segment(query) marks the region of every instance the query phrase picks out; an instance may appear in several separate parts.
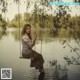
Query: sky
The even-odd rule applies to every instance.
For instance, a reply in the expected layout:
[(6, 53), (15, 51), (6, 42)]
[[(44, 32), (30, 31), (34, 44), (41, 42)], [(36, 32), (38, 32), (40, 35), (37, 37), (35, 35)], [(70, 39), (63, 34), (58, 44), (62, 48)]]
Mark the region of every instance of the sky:
[[(18, 11), (18, 5), (15, 3), (13, 3), (13, 0), (7, 0), (8, 2), (7, 10), (9, 10), (5, 13), (7, 14), (3, 14), (4, 18), (6, 16), (7, 19), (8, 17), (11, 21), (14, 17), (16, 13), (17, 15)], [(31, 11), (35, 8), (32, 7), (34, 7), (34, 3), (32, 4), (31, 2), (31, 5), (29, 9), (28, 10), (28, 11), (26, 9), (27, 4), (26, 1), (30, 1), (28, 0), (21, 0), (20, 5), (20, 13), (22, 13), (22, 14), (26, 12), (26, 10), (28, 12), (33, 12)], [(71, 16), (72, 14), (73, 16), (77, 14), (78, 15), (80, 15), (80, 6), (78, 7), (79, 9), (77, 9), (73, 6), (71, 6), (72, 8)], [(56, 6), (52, 5), (53, 9), (53, 11), (56, 10)], [(62, 0), (65, 1), (73, 1), (71, 0)], [(35, 1), (37, 0), (29, 0), (31, 1)], [(50, 12), (52, 11), (48, 12), (48, 13), (52, 13)]]

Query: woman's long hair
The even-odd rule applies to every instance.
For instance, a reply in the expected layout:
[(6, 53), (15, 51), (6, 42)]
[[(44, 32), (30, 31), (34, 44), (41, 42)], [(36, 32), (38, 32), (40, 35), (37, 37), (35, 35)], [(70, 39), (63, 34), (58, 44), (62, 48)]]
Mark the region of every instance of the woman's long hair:
[[(26, 32), (27, 27), (31, 27), (31, 25), (29, 24), (25, 24), (22, 30), (21, 35), (22, 37)], [(27, 34), (30, 39), (33, 39), (31, 37), (31, 33), (29, 34)]]

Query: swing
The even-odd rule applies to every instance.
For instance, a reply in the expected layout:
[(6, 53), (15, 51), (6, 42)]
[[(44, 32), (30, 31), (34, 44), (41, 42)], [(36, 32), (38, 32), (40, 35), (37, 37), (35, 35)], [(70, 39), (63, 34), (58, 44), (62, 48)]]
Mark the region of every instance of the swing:
[[(21, 41), (19, 45), (20, 45), (20, 57), (18, 58), (23, 59), (27, 59), (22, 56), (21, 47)], [(20, 15), (19, 18), (19, 37), (21, 37), (20, 34)], [(41, 37), (41, 48), (40, 53), (42, 53), (42, 34)], [(18, 2), (18, 15), (20, 13), (19, 4)], [(35, 23), (37, 22), (34, 22), (34, 25), (36, 26)], [(35, 14), (35, 18), (36, 20), (36, 16)], [(35, 27), (35, 31), (36, 31), (36, 27)], [(43, 18), (42, 17), (42, 19), (43, 19)], [(41, 31), (41, 33), (42, 33), (42, 32)], [(32, 58), (31, 57), (31, 59), (32, 59)]]
[[(22, 46), (20, 42), (20, 57), (18, 58), (23, 59), (27, 59), (22, 56), (21, 48)], [(41, 46), (40, 53), (42, 53), (42, 36), (41, 39)], [(35, 45), (34, 49), (35, 51), (35, 47), (36, 47)], [(34, 58), (29, 58), (32, 59)], [(35, 29), (36, 29), (36, 28), (35, 27)]]

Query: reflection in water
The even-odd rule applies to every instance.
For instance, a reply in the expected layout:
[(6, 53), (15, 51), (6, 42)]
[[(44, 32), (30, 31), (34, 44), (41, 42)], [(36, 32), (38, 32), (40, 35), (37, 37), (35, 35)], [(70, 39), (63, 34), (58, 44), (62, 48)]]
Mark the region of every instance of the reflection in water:
[(7, 29), (5, 25), (3, 28), (2, 26), (2, 29), (0, 31), (0, 38), (1, 40), (2, 36), (7, 36)]
[(2, 32), (3, 37), (5, 35), (6, 37), (7, 33), (6, 29), (3, 29)]
[[(3, 36), (2, 33), (2, 31), (0, 31), (0, 68), (5, 67), (7, 67), (12, 68), (13, 72), (13, 80), (35, 80), (34, 78), (33, 71), (32, 73), (30, 72), (34, 69), (33, 67), (31, 71), (31, 69), (29, 65), (30, 65), (30, 60), (26, 59), (28, 60), (24, 59), (19, 59), (20, 52), (19, 45), (19, 33), (18, 29), (7, 29), (7, 31), (6, 31), (8, 36), (6, 39), (5, 35), (6, 37), (5, 33)], [(37, 31), (38, 39), (37, 37), (36, 51), (40, 52), (41, 44), (41, 37), (43, 42), (42, 49), (43, 47), (41, 55), (42, 54), (43, 56), (45, 60), (44, 68), (45, 66), (45, 68), (49, 68), (49, 64), (48, 61), (51, 60), (51, 61), (55, 59), (56, 60), (58, 61), (58, 64), (65, 65), (63, 64), (67, 64), (66, 63), (63, 58), (66, 55), (72, 56), (76, 56), (76, 55), (73, 51), (71, 54), (70, 50), (71, 49), (67, 47), (65, 48), (64, 49), (62, 44), (61, 44), (64, 38), (61, 38), (55, 37), (55, 39), (52, 33), (51, 34), (49, 30), (43, 30), (42, 35), (41, 35), (40, 31)], [(69, 72), (68, 70), (69, 75), (68, 73), (69, 79), (67, 80), (80, 80), (80, 66), (76, 66), (72, 67), (74, 65), (70, 66), (69, 67)], [(70, 37), (68, 38), (66, 38), (70, 45), (74, 47), (74, 48), (79, 46), (77, 45), (75, 40), (74, 40)], [(39, 75), (38, 74), (39, 78), (43, 78), (44, 80), (44, 75)], [(80, 55), (80, 47), (78, 51), (79, 53)], [(72, 78), (73, 74), (75, 78), (74, 79)], [(4, 36), (4, 41), (2, 38)], [(30, 76), (31, 76), (31, 78), (27, 78)]]
[(6, 26), (2, 26), (2, 32), (5, 32), (7, 30)]

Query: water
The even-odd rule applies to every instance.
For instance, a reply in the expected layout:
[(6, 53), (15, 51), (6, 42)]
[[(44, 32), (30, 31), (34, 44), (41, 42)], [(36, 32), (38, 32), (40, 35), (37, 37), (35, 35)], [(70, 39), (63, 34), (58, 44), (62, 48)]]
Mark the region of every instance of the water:
[[(12, 68), (13, 71), (12, 75), (13, 73), (13, 80), (33, 80), (34, 74), (33, 75), (34, 71), (34, 68), (31, 68), (30, 65), (30, 60), (26, 59), (22, 59), (18, 58), (20, 57), (20, 53), (21, 49), (20, 46), (19, 42), (20, 43), (18, 34), (18, 30), (13, 28), (13, 29), (11, 28), (9, 29), (7, 29), (7, 34), (3, 34), (3, 36), (0, 30), (0, 68)], [(43, 32), (42, 41), (42, 52), (41, 49), (41, 35), (38, 31), (38, 35), (39, 35), (37, 39), (36, 46), (35, 45), (33, 49), (42, 54), (44, 58), (45, 62), (44, 66), (45, 68), (49, 68), (50, 67), (49, 62), (49, 61), (56, 60), (59, 62), (57, 63), (64, 66), (65, 64), (66, 66), (66, 61), (62, 58), (66, 55), (70, 56), (74, 56), (77, 57), (77, 54), (74, 52), (72, 52), (71, 54), (70, 49), (67, 45), (66, 48), (63, 48), (62, 41), (63, 43), (64, 38), (56, 38), (58, 37), (54, 38), (50, 33), (46, 31), (47, 32)], [(68, 72), (68, 80), (80, 80), (80, 66), (78, 65), (72, 65), (68, 66), (69, 71)], [(78, 47), (80, 46), (74, 41), (76, 40), (69, 38), (68, 38), (67, 39), (68, 42), (73, 48)], [(79, 53), (80, 56), (80, 49), (76, 51)]]

